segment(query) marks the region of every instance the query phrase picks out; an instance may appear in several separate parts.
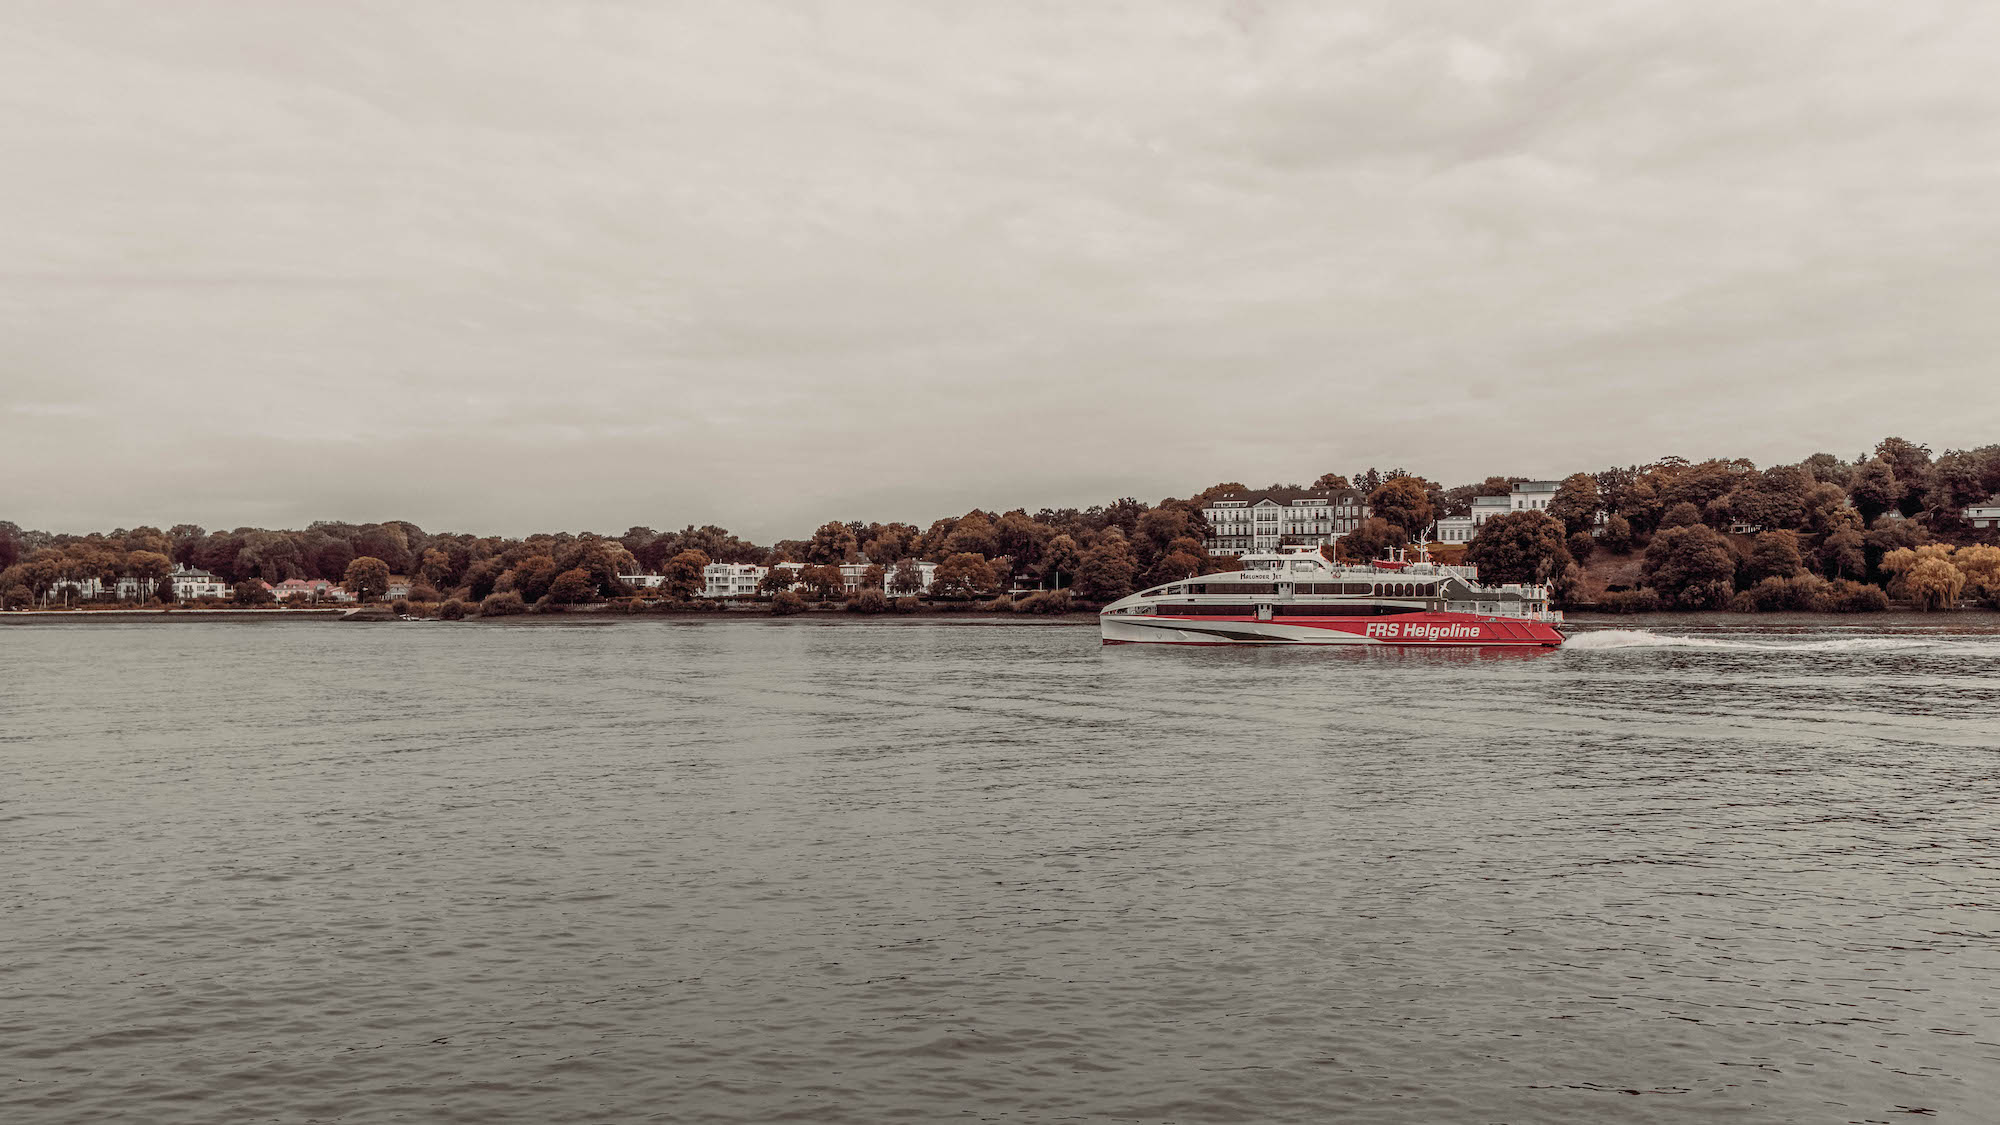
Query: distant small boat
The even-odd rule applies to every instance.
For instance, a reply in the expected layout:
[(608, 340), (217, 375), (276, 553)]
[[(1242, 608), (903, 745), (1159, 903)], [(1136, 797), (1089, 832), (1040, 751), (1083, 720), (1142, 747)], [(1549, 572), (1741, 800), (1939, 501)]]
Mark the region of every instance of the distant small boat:
[(1561, 612), (1550, 607), (1551, 591), (1546, 585), (1481, 585), (1475, 567), (1436, 565), (1421, 548), (1415, 560), (1394, 549), (1385, 558), (1365, 565), (1330, 564), (1316, 547), (1299, 547), (1242, 556), (1244, 570), (1204, 575), (1151, 588), (1111, 603), (1099, 613), (1103, 643), (1228, 644), (1332, 644), (1556, 647), (1563, 643)]

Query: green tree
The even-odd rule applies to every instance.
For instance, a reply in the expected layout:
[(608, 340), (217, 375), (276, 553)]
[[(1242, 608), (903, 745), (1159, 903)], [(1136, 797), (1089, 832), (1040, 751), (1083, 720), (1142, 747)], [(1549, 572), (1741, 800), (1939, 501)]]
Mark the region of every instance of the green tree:
[(1435, 510), (1429, 493), (1421, 479), (1409, 476), (1394, 476), (1369, 493), (1368, 503), (1373, 516), (1402, 529), (1407, 540), (1414, 540), (1432, 523)]
[(1541, 510), (1525, 510), (1496, 516), (1486, 521), (1467, 548), (1466, 561), (1478, 568), (1482, 581), (1489, 583), (1551, 583), (1573, 559), (1567, 548), (1564, 525)]
[(909, 558), (903, 558), (897, 562), (893, 570), (890, 584), (897, 595), (910, 595), (920, 592), (922, 585), (922, 576), (916, 560)]
[(1591, 531), (1602, 505), (1597, 479), (1590, 474), (1576, 473), (1564, 479), (1553, 496), (1546, 511), (1548, 515), (1562, 523), (1569, 534)]
[(342, 587), (356, 596), (359, 601), (365, 603), (383, 594), (386, 590), (391, 572), (387, 563), (381, 559), (369, 556), (357, 557), (347, 568), (342, 579)]
[(1642, 569), (1646, 584), (1656, 590), (1675, 607), (1687, 609), (1719, 608), (1727, 604), (1733, 594), (1736, 558), (1725, 537), (1711, 528), (1698, 524), (1665, 528), (1657, 533), (1647, 548)]

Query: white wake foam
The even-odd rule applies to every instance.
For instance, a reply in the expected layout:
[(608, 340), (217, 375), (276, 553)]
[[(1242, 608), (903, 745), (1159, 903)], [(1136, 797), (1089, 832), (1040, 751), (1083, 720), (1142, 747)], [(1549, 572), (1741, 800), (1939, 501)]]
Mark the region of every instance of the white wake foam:
[(1854, 652), (1915, 650), (1937, 647), (1937, 641), (1913, 637), (1890, 637), (1806, 638), (1791, 640), (1776, 637), (1754, 641), (1710, 636), (1680, 636), (1659, 634), (1644, 630), (1612, 629), (1580, 633), (1566, 639), (1565, 649), (1604, 650), (1643, 648), (1664, 648), (1790, 652)]

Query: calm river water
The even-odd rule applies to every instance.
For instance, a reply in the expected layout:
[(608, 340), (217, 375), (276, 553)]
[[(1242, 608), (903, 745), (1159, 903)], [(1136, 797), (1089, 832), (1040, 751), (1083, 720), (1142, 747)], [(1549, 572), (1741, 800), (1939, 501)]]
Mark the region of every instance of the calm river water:
[(1693, 622), (1588, 634), (1555, 653), (1100, 647), (1093, 627), (922, 621), (338, 625), (316, 622), (0, 626), (0, 1122), (1055, 1122), (1993, 1122), (2000, 1107), (2000, 634), (1988, 631), (1891, 620), (1673, 638)]

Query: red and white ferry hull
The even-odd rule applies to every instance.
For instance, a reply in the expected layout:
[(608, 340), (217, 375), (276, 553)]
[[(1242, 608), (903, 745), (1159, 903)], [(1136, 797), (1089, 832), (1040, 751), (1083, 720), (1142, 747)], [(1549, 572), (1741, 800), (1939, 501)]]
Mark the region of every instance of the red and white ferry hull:
[(1464, 613), (1426, 612), (1387, 616), (1347, 617), (1290, 617), (1263, 621), (1256, 617), (1117, 615), (1100, 616), (1102, 640), (1106, 644), (1145, 643), (1197, 645), (1245, 644), (1391, 645), (1408, 646), (1511, 646), (1556, 647), (1564, 640), (1553, 624), (1530, 619), (1489, 617)]

